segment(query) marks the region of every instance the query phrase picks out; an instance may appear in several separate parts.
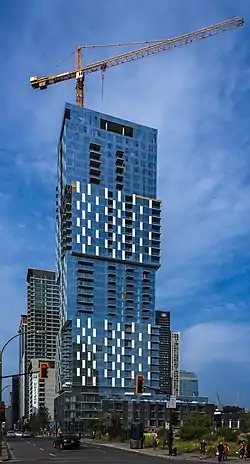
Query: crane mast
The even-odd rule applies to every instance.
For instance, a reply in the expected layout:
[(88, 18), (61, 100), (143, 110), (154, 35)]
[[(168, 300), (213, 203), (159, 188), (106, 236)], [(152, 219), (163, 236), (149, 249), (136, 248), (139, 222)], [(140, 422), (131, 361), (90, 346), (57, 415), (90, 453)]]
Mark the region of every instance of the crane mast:
[[(85, 75), (99, 71), (104, 71), (108, 68), (116, 66), (165, 51), (170, 51), (188, 44), (193, 43), (206, 38), (243, 26), (244, 22), (243, 18), (236, 17), (229, 20), (212, 25), (174, 38), (164, 39), (159, 39), (159, 41), (155, 41), (135, 42), (115, 44), (80, 46), (76, 47), (76, 69), (71, 71), (51, 76), (40, 77), (36, 76), (30, 78), (30, 83), (33, 89), (41, 88), (41, 90), (45, 89), (50, 85), (69, 80), (76, 79), (76, 104), (81, 107), (84, 107), (84, 87)], [(82, 48), (90, 48), (131, 45), (136, 44), (148, 44), (143, 47), (124, 53), (119, 54), (112, 57), (83, 66), (82, 59)]]

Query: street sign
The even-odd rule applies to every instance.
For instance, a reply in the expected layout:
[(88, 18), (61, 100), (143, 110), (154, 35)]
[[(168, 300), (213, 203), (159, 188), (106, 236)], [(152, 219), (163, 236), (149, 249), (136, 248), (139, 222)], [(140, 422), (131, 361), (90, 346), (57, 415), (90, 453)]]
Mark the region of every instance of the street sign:
[(175, 409), (176, 407), (176, 396), (174, 395), (170, 395), (169, 401), (166, 402), (166, 407), (169, 409)]

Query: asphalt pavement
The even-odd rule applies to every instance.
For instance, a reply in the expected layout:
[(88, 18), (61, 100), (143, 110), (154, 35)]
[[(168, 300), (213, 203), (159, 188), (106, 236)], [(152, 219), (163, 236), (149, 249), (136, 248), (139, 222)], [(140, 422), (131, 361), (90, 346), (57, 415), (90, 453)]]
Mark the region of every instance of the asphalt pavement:
[[(87, 440), (81, 444), (81, 448), (74, 450), (59, 450), (53, 448), (53, 438), (47, 438), (43, 437), (26, 439), (18, 437), (7, 440), (13, 462), (20, 462), (29, 464), (36, 463), (51, 463), (55, 461), (59, 463), (72, 464), (78, 462), (84, 464), (160, 464), (165, 461), (167, 461), (172, 464), (187, 464), (187, 461), (195, 462), (197, 463), (197, 459), (178, 456), (169, 458), (166, 454), (160, 456), (148, 455), (144, 452), (142, 453), (137, 450), (132, 451), (119, 449), (115, 447), (110, 447)], [(215, 459), (204, 459), (203, 463), (209, 463), (214, 464)]]
[(106, 448), (106, 449), (96, 444), (82, 443), (81, 448), (77, 450), (59, 450), (53, 448), (53, 439), (49, 438), (32, 438), (28, 439), (16, 437), (7, 441), (11, 451), (13, 462), (34, 463), (50, 463), (57, 461), (61, 463), (70, 464), (80, 462), (84, 464), (110, 464), (112, 461), (112, 464), (154, 464), (162, 462), (162, 458), (159, 458), (137, 454), (126, 451)]

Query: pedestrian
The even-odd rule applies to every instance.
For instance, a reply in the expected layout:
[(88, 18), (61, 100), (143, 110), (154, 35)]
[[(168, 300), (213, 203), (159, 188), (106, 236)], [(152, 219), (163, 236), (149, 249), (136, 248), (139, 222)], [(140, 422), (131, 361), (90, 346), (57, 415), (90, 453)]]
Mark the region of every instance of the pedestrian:
[(229, 448), (228, 444), (224, 444), (224, 449), (223, 460), (227, 461), (228, 458)]
[(204, 459), (202, 458), (205, 457), (206, 449), (206, 441), (203, 439), (200, 443), (200, 459)]
[(171, 427), (169, 428), (171, 429), (167, 430), (166, 441), (168, 448), (169, 456), (172, 456), (173, 452), (173, 431)]
[(222, 442), (220, 442), (217, 447), (218, 462), (222, 462), (222, 461), (224, 454), (224, 446)]
[(240, 443), (239, 455), (240, 459), (243, 459), (245, 455), (246, 449), (245, 444), (244, 442), (240, 442)]

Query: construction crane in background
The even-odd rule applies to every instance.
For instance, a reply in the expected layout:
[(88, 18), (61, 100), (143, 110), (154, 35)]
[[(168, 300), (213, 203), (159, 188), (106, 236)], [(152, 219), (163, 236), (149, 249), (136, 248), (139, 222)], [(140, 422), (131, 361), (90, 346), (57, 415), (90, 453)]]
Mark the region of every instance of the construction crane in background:
[[(105, 72), (107, 68), (116, 66), (165, 51), (169, 51), (200, 40), (243, 26), (244, 22), (243, 18), (236, 17), (229, 20), (212, 25), (199, 30), (173, 38), (160, 40), (140, 42), (134, 42), (111, 44), (80, 46), (76, 47), (76, 69), (74, 70), (48, 77), (30, 77), (30, 83), (33, 89), (41, 88), (41, 90), (45, 89), (50, 85), (69, 80), (76, 79), (76, 104), (81, 107), (84, 107), (84, 87), (85, 75), (98, 71)], [(144, 44), (144, 47), (120, 54), (101, 61), (96, 62), (83, 66), (82, 55), (82, 49), (93, 48), (106, 47), (134, 46), (132, 45)]]
[(223, 405), (220, 399), (220, 397), (218, 391), (216, 391), (216, 395), (218, 403), (218, 409), (219, 411), (223, 411)]

